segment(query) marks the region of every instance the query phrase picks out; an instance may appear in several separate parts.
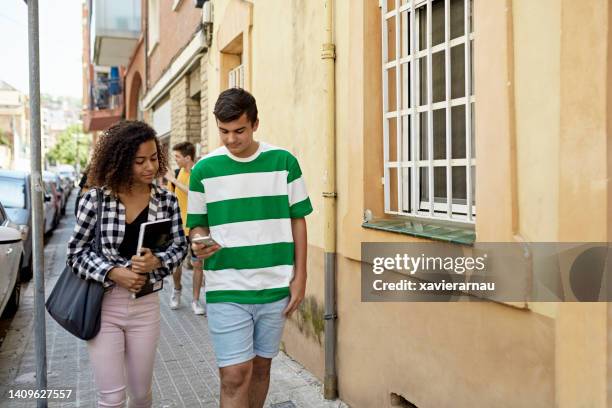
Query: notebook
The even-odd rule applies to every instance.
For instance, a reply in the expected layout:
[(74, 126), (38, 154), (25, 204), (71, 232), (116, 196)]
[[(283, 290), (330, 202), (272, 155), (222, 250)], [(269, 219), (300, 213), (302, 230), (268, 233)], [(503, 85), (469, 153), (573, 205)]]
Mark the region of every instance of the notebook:
[[(142, 248), (147, 248), (154, 252), (163, 251), (170, 245), (172, 240), (171, 233), (172, 223), (170, 219), (162, 219), (159, 220), (143, 223), (140, 228), (137, 248), (137, 252), (139, 255)], [(158, 291), (163, 288), (163, 280), (151, 281), (145, 283), (139, 292), (132, 294), (132, 298), (138, 298)]]
[(152, 252), (161, 251), (165, 250), (170, 244), (172, 239), (171, 234), (172, 223), (170, 219), (162, 219), (160, 220), (152, 221), (141, 224), (139, 234), (137, 253), (139, 255), (142, 248), (146, 248), (151, 249)]

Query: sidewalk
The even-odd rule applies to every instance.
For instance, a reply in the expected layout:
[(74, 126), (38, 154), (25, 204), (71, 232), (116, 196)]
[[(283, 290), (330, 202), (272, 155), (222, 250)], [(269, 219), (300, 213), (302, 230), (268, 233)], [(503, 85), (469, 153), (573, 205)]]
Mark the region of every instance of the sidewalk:
[[(182, 309), (174, 311), (169, 309), (168, 303), (172, 286), (171, 278), (167, 278), (160, 296), (161, 304), (161, 333), (153, 380), (154, 407), (215, 407), (219, 405), (219, 379), (208, 331), (206, 317), (194, 315), (190, 307), (191, 295), (191, 271), (184, 269)], [(33, 320), (33, 280), (22, 287), (21, 305), (0, 348), (0, 407), (35, 407), (35, 400), (25, 400), (9, 399), (9, 390), (32, 389), (35, 385), (35, 363)], [(73, 389), (72, 399), (64, 402), (50, 401), (49, 407), (95, 407), (95, 388), (85, 343), (66, 332), (47, 315), (47, 349), (48, 389)], [(347, 407), (341, 401), (327, 402), (321, 396), (321, 383), (298, 363), (281, 352), (278, 357), (273, 360), (270, 391), (265, 406), (276, 408), (305, 407)], [(49, 293), (64, 265), (66, 246), (74, 224), (73, 209), (74, 193), (64, 218), (45, 247), (45, 266), (46, 292)]]

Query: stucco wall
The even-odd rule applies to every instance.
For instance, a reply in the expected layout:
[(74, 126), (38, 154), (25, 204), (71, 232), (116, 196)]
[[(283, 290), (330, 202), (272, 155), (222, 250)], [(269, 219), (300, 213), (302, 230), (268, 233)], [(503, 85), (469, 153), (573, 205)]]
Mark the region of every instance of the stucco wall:
[[(414, 238), (361, 228), (363, 209), (382, 213), (382, 162), (380, 12), (377, 0), (335, 1), (337, 182), (338, 255), (338, 369), (340, 397), (355, 407), (388, 406), (390, 392), (400, 394), (420, 407), (435, 406), (573, 406), (582, 400), (601, 407), (606, 401), (607, 328), (609, 311), (605, 305), (530, 304), (528, 310), (492, 303), (437, 304), (360, 302), (360, 243), (366, 241), (411, 242)], [(477, 154), (476, 197), (478, 209), (476, 232), (479, 241), (609, 240), (610, 225), (610, 145), (606, 130), (609, 125), (608, 86), (608, 10), (604, 0), (571, 1), (475, 0), (476, 150)], [(309, 284), (306, 296), (320, 308), (323, 300), (323, 229), (322, 208), (324, 129), (324, 66), (320, 57), (324, 34), (324, 2), (306, 0), (253, 2), (238, 0), (214, 0), (216, 36), (207, 60), (208, 136), (211, 149), (219, 144), (212, 107), (223, 86), (220, 82), (220, 49), (225, 42), (217, 38), (242, 33), (249, 78), (246, 86), (257, 98), (261, 122), (256, 138), (290, 149), (299, 157), (315, 211), (309, 218)], [(283, 348), (319, 376), (323, 377), (323, 341), (298, 315), (288, 322)]]

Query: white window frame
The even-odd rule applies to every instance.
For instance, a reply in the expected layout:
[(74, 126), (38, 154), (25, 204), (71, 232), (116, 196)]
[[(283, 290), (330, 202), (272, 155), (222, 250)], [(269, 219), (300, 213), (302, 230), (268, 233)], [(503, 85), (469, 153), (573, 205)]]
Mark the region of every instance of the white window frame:
[(147, 24), (148, 46), (148, 55), (151, 55), (153, 51), (156, 47), (159, 42), (160, 36), (160, 0), (148, 0), (147, 6)]
[(240, 65), (230, 70), (228, 74), (228, 84), (229, 88), (244, 88), (244, 65), (240, 63)]
[[(395, 0), (395, 9), (387, 10), (389, 0), (381, 0), (382, 13), (382, 67), (383, 101), (384, 207), (387, 214), (409, 216), (471, 224), (475, 224), (476, 206), (472, 204), (472, 170), (476, 164), (476, 158), (472, 156), (472, 104), (476, 102), (474, 95), (469, 95), (472, 88), (471, 41), (475, 38), (470, 26), (471, 0), (464, 0), (464, 33), (459, 37), (450, 40), (450, 0)], [(451, 123), (451, 107), (465, 105), (465, 138), (466, 158), (452, 159)], [(465, 97), (451, 99), (451, 47), (464, 43)], [(445, 108), (446, 124), (446, 158), (433, 160), (433, 111)], [(445, 101), (433, 103), (432, 54), (441, 51), (445, 52)], [(443, 42), (432, 48), (432, 5), (433, 1), (443, 1), (445, 5), (444, 17), (445, 29)], [(452, 188), (452, 169), (465, 165), (466, 173), (466, 204), (453, 203)], [(434, 202), (434, 171), (436, 167), (446, 167), (446, 202)], [(427, 44), (424, 50), (418, 51), (419, 31), (416, 9), (425, 7), (427, 12)], [(419, 60), (422, 56), (427, 58), (427, 102), (423, 105), (418, 104), (420, 88)], [(420, 150), (420, 115), (424, 111), (427, 117), (427, 160), (416, 160)], [(389, 44), (388, 29), (390, 20), (395, 18), (395, 60), (389, 60)], [(408, 27), (402, 25), (405, 12), (410, 22), (410, 54), (405, 56), (401, 53), (402, 37), (406, 39)], [(424, 201), (420, 201), (420, 170), (426, 167), (429, 198)], [(391, 208), (391, 169), (397, 169), (397, 208)], [(395, 110), (389, 110), (389, 75), (395, 68)], [(390, 137), (396, 137), (396, 161), (390, 161)], [(406, 82), (401, 81), (405, 66), (409, 68), (410, 96)], [(395, 119), (395, 135), (390, 134), (389, 119)], [(410, 139), (407, 131), (403, 132), (406, 122), (410, 127)], [(410, 98), (410, 106), (406, 102), (406, 98)], [(409, 145), (411, 155), (407, 158)]]

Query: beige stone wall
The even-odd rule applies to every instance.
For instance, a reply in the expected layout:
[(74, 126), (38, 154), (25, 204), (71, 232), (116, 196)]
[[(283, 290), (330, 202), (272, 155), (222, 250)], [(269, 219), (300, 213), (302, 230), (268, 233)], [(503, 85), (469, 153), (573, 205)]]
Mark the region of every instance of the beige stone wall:
[(208, 82), (208, 52), (200, 61), (200, 90), (201, 88), (200, 97), (200, 141), (199, 139), (200, 147), (200, 155), (203, 156), (210, 151), (209, 135), (208, 126), (209, 117), (208, 115), (210, 110), (212, 110), (213, 106), (209, 105)]
[(171, 124), (172, 128), (170, 145), (185, 141), (188, 141), (195, 144), (199, 143), (201, 138), (201, 110), (199, 97), (195, 98), (190, 96), (190, 89), (189, 76), (185, 75), (176, 83), (170, 91), (171, 105)]

